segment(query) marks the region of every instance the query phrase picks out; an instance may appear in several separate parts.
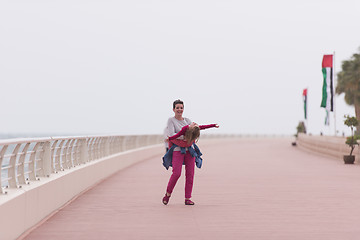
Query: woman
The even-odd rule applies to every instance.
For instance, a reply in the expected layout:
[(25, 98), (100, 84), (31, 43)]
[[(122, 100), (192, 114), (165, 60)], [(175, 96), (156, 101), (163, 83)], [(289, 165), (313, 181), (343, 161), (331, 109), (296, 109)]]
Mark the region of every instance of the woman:
[[(185, 184), (185, 205), (193, 205), (195, 204), (191, 199), (195, 166), (195, 156), (194, 158), (186, 148), (185, 154), (181, 153), (180, 147), (176, 147), (173, 149), (172, 160), (172, 167), (173, 169), (172, 174), (168, 183), (167, 188), (165, 195), (162, 200), (163, 204), (167, 205), (171, 196), (173, 190), (181, 174), (182, 166), (184, 162), (185, 165), (185, 177), (186, 175)], [(179, 132), (186, 126), (191, 124), (191, 120), (183, 117), (184, 104), (181, 100), (177, 100), (173, 102), (173, 109), (175, 116), (168, 119), (167, 128), (167, 132), (169, 137), (174, 135)], [(183, 134), (176, 139), (184, 139)]]

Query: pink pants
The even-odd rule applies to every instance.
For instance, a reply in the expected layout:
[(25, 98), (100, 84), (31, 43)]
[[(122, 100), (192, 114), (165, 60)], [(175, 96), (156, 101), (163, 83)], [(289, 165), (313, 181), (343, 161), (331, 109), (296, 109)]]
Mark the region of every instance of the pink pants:
[(181, 175), (182, 167), (184, 161), (185, 163), (185, 173), (186, 177), (185, 186), (185, 198), (191, 198), (192, 191), (193, 185), (194, 174), (195, 164), (195, 158), (191, 156), (191, 155), (187, 150), (186, 154), (181, 154), (181, 152), (179, 151), (174, 151), (173, 154), (172, 162), (172, 166), (173, 172), (170, 178), (167, 188), (167, 193), (171, 194), (177, 182)]

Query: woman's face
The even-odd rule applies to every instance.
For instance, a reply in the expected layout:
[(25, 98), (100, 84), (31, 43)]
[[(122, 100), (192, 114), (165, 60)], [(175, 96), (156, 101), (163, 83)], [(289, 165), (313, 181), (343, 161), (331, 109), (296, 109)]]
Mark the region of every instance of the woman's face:
[(182, 117), (183, 111), (184, 109), (183, 104), (176, 104), (174, 109), (173, 110), (175, 114), (175, 117)]

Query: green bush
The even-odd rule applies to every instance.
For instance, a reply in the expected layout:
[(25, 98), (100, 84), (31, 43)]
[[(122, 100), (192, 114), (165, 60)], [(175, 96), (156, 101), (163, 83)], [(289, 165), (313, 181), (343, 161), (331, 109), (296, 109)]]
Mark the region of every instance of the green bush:
[(357, 117), (351, 117), (348, 115), (343, 116), (345, 117), (344, 124), (351, 128), (351, 136), (347, 138), (345, 143), (351, 148), (350, 155), (351, 156), (354, 149), (356, 145), (359, 145), (357, 141), (358, 140), (360, 139), (360, 136), (354, 136), (354, 127), (358, 126), (359, 125), (359, 121), (355, 118)]
[(305, 125), (303, 121), (300, 121), (296, 129), (297, 129), (297, 132), (295, 136), (298, 137), (296, 136), (300, 133), (306, 133), (306, 129)]

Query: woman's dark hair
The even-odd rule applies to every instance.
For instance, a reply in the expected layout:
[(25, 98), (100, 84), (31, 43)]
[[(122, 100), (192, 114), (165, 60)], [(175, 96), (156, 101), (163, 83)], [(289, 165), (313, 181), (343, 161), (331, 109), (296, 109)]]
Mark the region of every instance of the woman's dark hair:
[(177, 101), (176, 99), (173, 103), (173, 109), (175, 109), (175, 106), (178, 104), (182, 104), (184, 106), (183, 100), (182, 102), (179, 98)]

